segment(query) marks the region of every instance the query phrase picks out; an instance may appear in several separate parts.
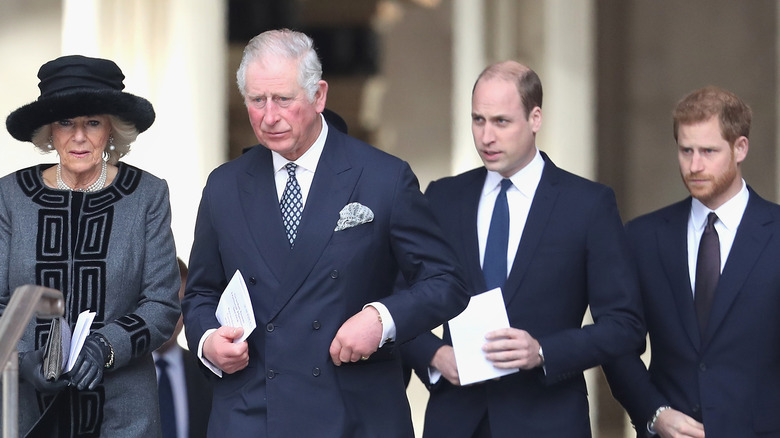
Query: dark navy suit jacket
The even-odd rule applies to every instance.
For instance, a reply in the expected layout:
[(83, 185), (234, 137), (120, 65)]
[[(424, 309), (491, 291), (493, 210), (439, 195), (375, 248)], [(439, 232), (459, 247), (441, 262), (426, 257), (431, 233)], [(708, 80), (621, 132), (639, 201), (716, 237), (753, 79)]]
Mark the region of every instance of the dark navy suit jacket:
[(690, 198), (631, 221), (627, 226), (629, 240), (638, 265), (645, 316), (651, 347), (651, 360), (649, 372), (638, 356), (642, 350), (604, 367), (614, 395), (625, 407), (642, 437), (646, 432), (646, 424), (658, 407), (668, 405), (704, 423), (707, 438), (732, 437), (780, 437), (780, 290), (780, 206), (766, 201), (750, 190), (749, 201), (718, 283), (706, 334), (699, 334), (689, 277), (687, 249), (687, 225), (691, 207)]
[[(292, 251), (285, 237), (275, 185), (271, 151), (259, 146), (213, 171), (204, 190), (198, 214), (183, 308), (186, 333), (190, 348), (195, 349), (205, 331), (219, 326), (214, 313), (220, 294), (237, 268), (241, 271), (249, 290), (258, 327), (248, 340), (250, 361), (247, 368), (216, 381), (208, 436), (335, 437), (413, 437), (399, 354), (389, 344), (368, 360), (336, 367), (329, 357), (329, 346), (339, 327), (366, 304), (378, 300), (387, 307), (397, 326), (396, 343), (403, 342), (452, 318), (465, 308), (468, 298), (455, 259), (443, 239), (409, 164), (331, 128), (315, 173)], [(343, 207), (355, 201), (373, 210), (374, 221), (334, 232)], [(400, 270), (410, 287), (393, 293), (393, 285)]]
[[(211, 409), (212, 391), (212, 383), (208, 374), (210, 371), (204, 370), (200, 365), (199, 359), (191, 351), (182, 349), (185, 383), (187, 387), (188, 419), (189, 438), (205, 438)], [(181, 348), (177, 346), (173, 348)]]
[[(465, 387), (454, 387), (444, 379), (432, 387), (425, 420), (425, 437), (471, 437), (481, 418), (488, 412), (493, 437), (590, 437), (589, 409), (583, 371), (636, 348), (642, 341), (643, 330), (635, 275), (628, 260), (628, 250), (613, 191), (607, 187), (581, 178), (557, 168), (544, 153), (545, 165), (503, 293), (510, 325), (527, 331), (540, 342), (544, 350), (546, 374), (540, 368)], [(426, 192), (436, 216), (463, 266), (468, 289), (474, 293), (484, 292), (485, 285), (480, 265), (477, 232), (477, 210), (487, 171), (481, 168), (432, 183)], [(404, 346), (404, 358), (427, 383), (427, 366), (436, 350), (445, 343), (451, 343), (446, 326), (444, 341), (429, 333)], [(596, 323), (581, 328), (588, 305)]]

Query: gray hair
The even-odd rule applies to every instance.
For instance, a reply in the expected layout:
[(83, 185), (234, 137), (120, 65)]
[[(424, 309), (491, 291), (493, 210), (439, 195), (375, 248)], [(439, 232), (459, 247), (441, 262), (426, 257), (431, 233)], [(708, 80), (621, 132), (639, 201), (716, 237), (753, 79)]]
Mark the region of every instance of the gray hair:
[(309, 101), (313, 103), (315, 95), (319, 88), (318, 84), (322, 76), (322, 65), (313, 46), (313, 40), (305, 34), (287, 29), (266, 31), (252, 38), (244, 49), (242, 59), (236, 75), (238, 88), (244, 98), (246, 95), (246, 71), (249, 65), (254, 62), (264, 62), (267, 57), (275, 57), (297, 61), (298, 69), (298, 83), (304, 90)]
[[(111, 133), (110, 138), (113, 139), (114, 150), (110, 150), (109, 144), (104, 145), (104, 150), (103, 154), (109, 164), (117, 164), (120, 158), (129, 153), (131, 144), (135, 141), (139, 133), (134, 124), (112, 115), (108, 115)], [(51, 124), (46, 124), (37, 129), (33, 134), (31, 141), (42, 153), (49, 153), (55, 149), (49, 147), (52, 134)]]

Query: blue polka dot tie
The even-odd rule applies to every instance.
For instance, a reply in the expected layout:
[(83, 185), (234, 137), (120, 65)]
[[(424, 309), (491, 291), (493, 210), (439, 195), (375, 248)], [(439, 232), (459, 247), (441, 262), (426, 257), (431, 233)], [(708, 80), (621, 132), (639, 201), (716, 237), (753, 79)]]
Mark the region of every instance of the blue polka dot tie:
[(285, 166), (289, 176), (285, 188), (280, 205), (283, 223), (291, 248), (293, 247), (297, 234), (297, 228), (300, 223), (303, 208), (301, 188), (295, 176), (297, 167), (297, 164), (290, 162)]

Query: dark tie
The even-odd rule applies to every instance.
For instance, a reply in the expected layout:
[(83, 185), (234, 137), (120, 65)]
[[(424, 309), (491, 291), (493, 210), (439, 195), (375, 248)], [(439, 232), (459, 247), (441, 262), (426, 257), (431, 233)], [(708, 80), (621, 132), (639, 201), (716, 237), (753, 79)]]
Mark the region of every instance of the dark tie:
[(506, 192), (512, 184), (508, 178), (501, 181), (501, 189), (497, 197), (492, 215), (488, 233), (483, 264), (483, 274), (485, 279), (487, 290), (503, 286), (507, 277), (507, 263), (509, 228), (509, 211)]
[(703, 337), (706, 329), (712, 305), (714, 294), (720, 275), (720, 257), (719, 238), (714, 225), (718, 218), (714, 212), (710, 212), (707, 218), (707, 223), (701, 238), (697, 259), (695, 285), (694, 302), (701, 335)]
[(172, 387), (167, 370), (168, 363), (164, 359), (160, 358), (155, 362), (158, 368), (159, 378), (158, 385), (159, 405), (161, 422), (162, 438), (177, 438), (176, 425), (176, 416), (174, 407), (174, 403)]
[(300, 186), (295, 176), (297, 164), (290, 162), (285, 166), (289, 175), (282, 198), (280, 206), (282, 215), (283, 222), (290, 245), (292, 249), (297, 235), (297, 228), (300, 223), (303, 206), (302, 201), (302, 195)]

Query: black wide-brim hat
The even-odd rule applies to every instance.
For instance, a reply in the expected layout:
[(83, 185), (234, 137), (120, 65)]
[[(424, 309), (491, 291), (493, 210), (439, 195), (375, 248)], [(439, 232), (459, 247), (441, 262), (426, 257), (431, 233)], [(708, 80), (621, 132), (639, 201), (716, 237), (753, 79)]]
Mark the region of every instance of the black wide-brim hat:
[(6, 120), (7, 130), (13, 137), (21, 141), (31, 141), (34, 132), (42, 126), (60, 120), (78, 117), (108, 114), (113, 115), (133, 124), (140, 133), (151, 127), (156, 116), (152, 104), (144, 98), (122, 91), (124, 76), (121, 70), (113, 61), (70, 54), (45, 63), (38, 71), (40, 95), (37, 100), (21, 107), (11, 113)]

